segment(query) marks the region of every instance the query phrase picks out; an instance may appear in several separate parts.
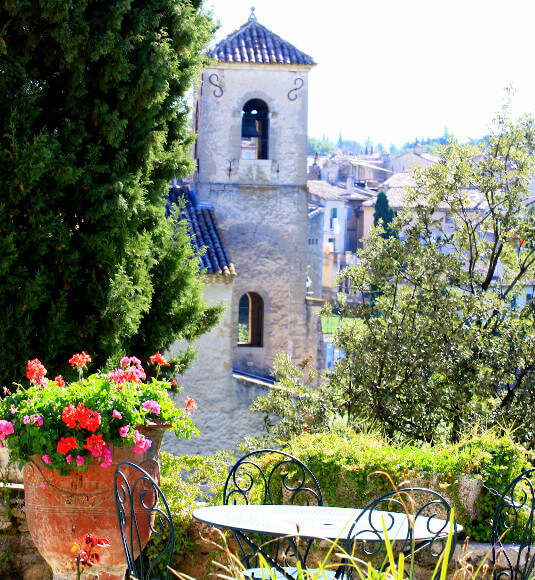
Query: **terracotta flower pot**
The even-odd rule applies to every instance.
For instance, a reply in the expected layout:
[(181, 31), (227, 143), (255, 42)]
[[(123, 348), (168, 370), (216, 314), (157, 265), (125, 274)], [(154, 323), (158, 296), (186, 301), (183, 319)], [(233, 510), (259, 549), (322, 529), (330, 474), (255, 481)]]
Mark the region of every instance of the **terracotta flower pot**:
[[(100, 580), (122, 580), (125, 574), (126, 562), (117, 517), (114, 495), (114, 473), (118, 462), (129, 461), (141, 466), (159, 483), (159, 453), (163, 435), (168, 426), (137, 427), (153, 444), (144, 454), (134, 453), (131, 446), (118, 447), (110, 446), (112, 454), (112, 464), (104, 469), (94, 460), (85, 472), (74, 471), (68, 476), (59, 475), (57, 471), (50, 471), (40, 457), (36, 456), (23, 467), (26, 512), (29, 531), (38, 550), (52, 568), (54, 580), (71, 580), (76, 578), (76, 572), (73, 568), (71, 547), (74, 541), (87, 533), (92, 533), (109, 541), (111, 545), (100, 552), (100, 563), (91, 569), (99, 574)], [(147, 529), (144, 544), (148, 541), (151, 532)]]

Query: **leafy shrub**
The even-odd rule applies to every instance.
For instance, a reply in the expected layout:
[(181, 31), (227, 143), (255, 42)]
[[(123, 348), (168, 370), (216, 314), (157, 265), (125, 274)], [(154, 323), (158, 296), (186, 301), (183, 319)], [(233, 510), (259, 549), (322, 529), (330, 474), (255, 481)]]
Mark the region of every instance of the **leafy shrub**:
[[(487, 488), (494, 489), (501, 493), (513, 478), (529, 465), (526, 456), (526, 450), (516, 443), (507, 435), (499, 436), (492, 430), (467, 439), (460, 443), (440, 446), (419, 445), (394, 446), (375, 434), (359, 434), (349, 431), (344, 434), (322, 433), (301, 435), (291, 441), (287, 450), (304, 462), (316, 476), (322, 489), (325, 503), (334, 506), (363, 507), (378, 496), (391, 491), (391, 485), (384, 474), (388, 472), (396, 485), (410, 479), (437, 490), (448, 498), (454, 505), (458, 522), (463, 526), (465, 534), (475, 541), (490, 542), (492, 519), (498, 498)], [(475, 505), (477, 515), (471, 518), (463, 506), (459, 493), (459, 476), (481, 480), (485, 486)]]
[[(222, 504), (222, 489), (227, 476), (228, 465), (233, 462), (232, 453), (225, 451), (219, 451), (215, 455), (207, 457), (199, 456), (177, 456), (163, 451), (160, 457), (161, 469), (160, 473), (161, 477), (160, 486), (172, 512), (175, 531), (175, 555), (191, 553), (193, 543), (190, 533), (190, 525), (192, 521), (192, 513), (200, 501), (210, 505)], [(168, 538), (164, 535), (159, 537), (153, 535), (145, 550), (145, 555), (151, 562), (163, 548)], [(164, 577), (166, 570), (163, 562), (158, 570), (160, 577)]]

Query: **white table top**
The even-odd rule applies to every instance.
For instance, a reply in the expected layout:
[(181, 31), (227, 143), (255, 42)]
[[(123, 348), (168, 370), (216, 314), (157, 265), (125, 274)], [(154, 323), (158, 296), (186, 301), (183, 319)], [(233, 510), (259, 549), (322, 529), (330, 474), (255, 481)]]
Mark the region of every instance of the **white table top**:
[[(319, 506), (263, 505), (224, 505), (198, 508), (193, 513), (194, 519), (219, 527), (244, 531), (265, 533), (276, 536), (298, 536), (310, 538), (346, 539), (353, 523), (363, 510), (359, 509)], [(384, 519), (390, 541), (403, 540), (408, 536), (408, 520), (406, 514), (376, 510), (372, 515), (372, 525), (377, 530), (382, 530), (382, 517)], [(440, 537), (446, 537), (450, 526), (445, 520), (418, 516), (414, 524), (414, 537), (416, 541), (431, 539), (440, 531)], [(357, 533), (358, 539), (364, 541), (378, 540), (377, 534), (372, 531), (367, 532), (371, 527), (367, 515), (359, 521), (359, 531), (353, 530), (352, 537)]]

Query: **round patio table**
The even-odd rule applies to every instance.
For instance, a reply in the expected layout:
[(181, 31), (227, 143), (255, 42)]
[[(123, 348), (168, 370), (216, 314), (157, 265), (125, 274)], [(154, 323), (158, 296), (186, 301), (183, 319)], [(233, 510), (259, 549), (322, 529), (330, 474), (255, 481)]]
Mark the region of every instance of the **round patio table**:
[[(217, 527), (241, 531), (255, 532), (277, 536), (296, 536), (332, 540), (339, 539), (346, 540), (349, 532), (360, 541), (378, 541), (378, 532), (383, 529), (382, 522), (384, 520), (389, 541), (406, 540), (409, 530), (409, 523), (407, 514), (375, 510), (371, 514), (371, 522), (367, 515), (358, 521), (355, 528), (351, 530), (353, 524), (364, 510), (359, 509), (321, 506), (267, 505), (223, 505), (202, 507), (193, 511), (193, 517), (198, 520)], [(414, 520), (414, 538), (416, 543), (448, 536), (449, 525), (443, 519), (418, 516)], [(458, 531), (462, 528), (457, 526)]]

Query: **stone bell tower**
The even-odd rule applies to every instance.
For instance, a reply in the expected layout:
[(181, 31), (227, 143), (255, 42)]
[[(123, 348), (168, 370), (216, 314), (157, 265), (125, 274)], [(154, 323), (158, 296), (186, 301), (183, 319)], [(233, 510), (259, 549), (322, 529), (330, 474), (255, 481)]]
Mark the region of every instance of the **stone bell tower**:
[(306, 182), (308, 73), (315, 64), (313, 59), (260, 24), (253, 11), (246, 23), (215, 46), (209, 55), (216, 61), (203, 72), (201, 84), (195, 98), (194, 121), (198, 137), (195, 149), (197, 169), (193, 186), (197, 202), (213, 207), (225, 243), (230, 252), (238, 275), (234, 282), (232, 305), (233, 335), (233, 371), (268, 377), (276, 352), (284, 350), (295, 359), (309, 355), (307, 344), (306, 287), (308, 212)]

